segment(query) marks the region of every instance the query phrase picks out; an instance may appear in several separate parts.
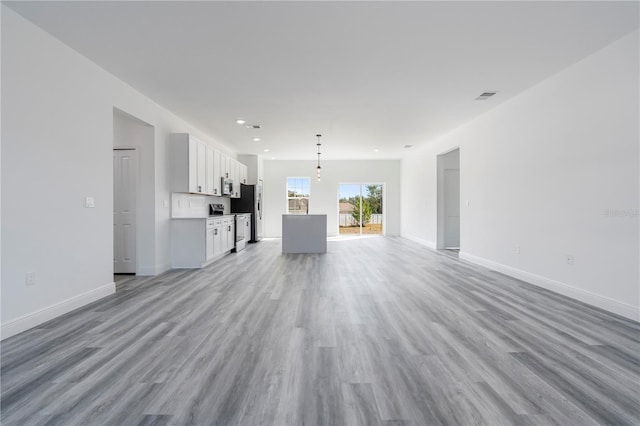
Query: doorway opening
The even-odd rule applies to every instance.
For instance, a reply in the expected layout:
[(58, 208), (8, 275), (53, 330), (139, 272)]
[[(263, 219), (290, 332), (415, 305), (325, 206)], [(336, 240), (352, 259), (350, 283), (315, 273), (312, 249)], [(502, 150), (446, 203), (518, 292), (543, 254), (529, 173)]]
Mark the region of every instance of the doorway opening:
[(364, 184), (339, 184), (338, 192), (339, 204), (339, 235), (384, 235), (384, 184), (366, 183)]
[[(153, 126), (117, 108), (113, 108), (113, 251), (113, 274), (156, 275), (167, 268), (156, 266), (155, 251), (156, 234), (155, 229), (155, 205), (154, 150), (155, 130)], [(166, 200), (162, 203), (167, 207), (170, 201)]]
[(460, 250), (460, 150), (457, 148), (453, 150), (437, 156), (437, 249)]

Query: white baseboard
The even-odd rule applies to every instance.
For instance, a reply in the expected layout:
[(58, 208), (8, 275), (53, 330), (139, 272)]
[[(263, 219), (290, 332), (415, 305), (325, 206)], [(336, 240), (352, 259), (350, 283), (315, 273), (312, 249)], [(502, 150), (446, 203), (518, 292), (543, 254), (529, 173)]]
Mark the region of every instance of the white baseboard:
[(537, 286), (563, 295), (591, 305), (636, 321), (640, 321), (640, 308), (621, 302), (557, 281), (522, 270), (505, 265), (483, 258), (460, 251), (459, 258), (467, 261), (499, 272)]
[(136, 273), (136, 275), (141, 276), (154, 276), (159, 275), (171, 269), (171, 266), (168, 264), (164, 264), (160, 265), (157, 265), (145, 267), (140, 267)]
[(434, 250), (436, 249), (436, 244), (433, 242), (409, 235), (401, 235), (402, 237), (417, 243), (425, 246)]
[(115, 293), (115, 283), (111, 282), (85, 293), (73, 297), (40, 310), (2, 324), (0, 330), (0, 340), (5, 339), (39, 325), (64, 314), (107, 296)]

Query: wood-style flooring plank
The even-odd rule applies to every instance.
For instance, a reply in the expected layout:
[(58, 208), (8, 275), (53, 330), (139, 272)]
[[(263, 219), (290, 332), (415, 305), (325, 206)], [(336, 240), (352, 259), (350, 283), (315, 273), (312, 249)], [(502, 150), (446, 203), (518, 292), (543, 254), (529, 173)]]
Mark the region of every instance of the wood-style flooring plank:
[(225, 424), (230, 425), (582, 425), (601, 424), (638, 425), (640, 421), (640, 324), (458, 259), (453, 253), (433, 251), (401, 238), (371, 237), (329, 241), (327, 254), (281, 254), (280, 240), (264, 240), (201, 270), (174, 270), (156, 277), (116, 276), (117, 293), (1, 342), (0, 422), (4, 425), (189, 425)]

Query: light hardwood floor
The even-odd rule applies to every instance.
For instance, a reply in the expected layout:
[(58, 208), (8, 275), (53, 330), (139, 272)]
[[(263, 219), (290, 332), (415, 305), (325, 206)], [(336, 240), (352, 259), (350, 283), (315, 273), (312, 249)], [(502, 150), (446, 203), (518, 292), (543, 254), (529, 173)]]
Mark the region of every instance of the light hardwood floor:
[(154, 424), (330, 425), (545, 424), (574, 425), (604, 424), (637, 425), (640, 420), (640, 328), (639, 324), (401, 239), (377, 237), (330, 242), (327, 255), (281, 255), (279, 240), (263, 241), (200, 271), (175, 270), (154, 278), (121, 278), (116, 294), (2, 342), (1, 379), (2, 425), (75, 424), (149, 425)]

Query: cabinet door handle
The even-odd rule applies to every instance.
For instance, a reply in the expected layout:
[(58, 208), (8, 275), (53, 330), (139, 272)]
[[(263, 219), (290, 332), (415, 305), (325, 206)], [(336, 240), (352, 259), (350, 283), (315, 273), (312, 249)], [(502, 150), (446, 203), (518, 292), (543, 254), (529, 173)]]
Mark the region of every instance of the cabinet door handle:
[(218, 229), (214, 229), (214, 235), (218, 235)]
[(214, 189), (214, 194), (217, 194), (217, 188)]
[(231, 231), (231, 226), (228, 226), (228, 231)]
[(201, 187), (199, 184), (198, 188), (198, 192), (201, 192)]

